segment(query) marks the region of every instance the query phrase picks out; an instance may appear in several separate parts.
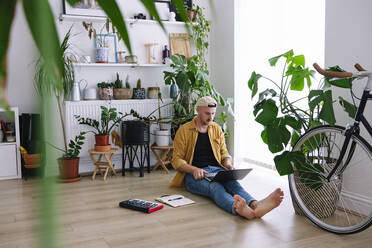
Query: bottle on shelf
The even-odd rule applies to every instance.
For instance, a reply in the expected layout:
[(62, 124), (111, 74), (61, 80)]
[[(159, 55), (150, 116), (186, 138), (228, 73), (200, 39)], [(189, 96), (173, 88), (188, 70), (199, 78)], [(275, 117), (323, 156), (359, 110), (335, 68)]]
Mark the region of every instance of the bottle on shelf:
[(166, 46), (165, 44), (164, 49), (162, 53), (162, 63), (164, 64), (168, 64), (168, 61), (170, 56), (170, 52), (168, 48), (167, 49), (167, 44)]

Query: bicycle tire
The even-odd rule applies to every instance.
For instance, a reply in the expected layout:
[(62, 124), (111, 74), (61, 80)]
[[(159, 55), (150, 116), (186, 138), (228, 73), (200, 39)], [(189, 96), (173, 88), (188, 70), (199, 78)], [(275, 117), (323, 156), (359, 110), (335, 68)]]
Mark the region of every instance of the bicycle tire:
[[(305, 155), (306, 159), (305, 166), (293, 166), (295, 172), (288, 176), (290, 192), (293, 199), (306, 217), (319, 227), (330, 232), (338, 234), (350, 234), (360, 232), (372, 225), (372, 193), (366, 184), (369, 185), (372, 180), (372, 150), (370, 144), (357, 134), (352, 134), (349, 146), (353, 140), (355, 143), (355, 152), (345, 170), (339, 178), (335, 178), (328, 182), (320, 176), (320, 173), (329, 172), (333, 167), (338, 158), (340, 147), (343, 143), (345, 128), (338, 126), (330, 126), (324, 125), (309, 130), (300, 137), (293, 148), (293, 151), (302, 151)], [(358, 172), (363, 180), (359, 182), (353, 179), (354, 175), (358, 175)], [(341, 162), (346, 161), (346, 154)], [(326, 194), (326, 198), (321, 196)], [(336, 160), (331, 156), (337, 157)]]

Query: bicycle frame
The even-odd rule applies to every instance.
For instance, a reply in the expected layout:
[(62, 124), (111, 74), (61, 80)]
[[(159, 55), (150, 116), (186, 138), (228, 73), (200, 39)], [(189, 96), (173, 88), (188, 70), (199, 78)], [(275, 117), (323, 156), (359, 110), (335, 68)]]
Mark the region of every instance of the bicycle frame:
[[(359, 128), (360, 121), (366, 129), (372, 138), (372, 128), (368, 121), (363, 114), (368, 100), (372, 100), (372, 94), (369, 93), (372, 89), (372, 72), (363, 71), (352, 75), (359, 77), (368, 77), (368, 81), (365, 88), (359, 105), (357, 111), (354, 121), (352, 126), (346, 128), (345, 133), (345, 140), (341, 150), (340, 155), (337, 161), (335, 166), (328, 175), (325, 179), (329, 182), (339, 167), (345, 155), (351, 139), (351, 137), (354, 133), (359, 135), (360, 131), (360, 126)], [(337, 179), (341, 175), (348, 165), (354, 153), (356, 144), (355, 142), (352, 142), (349, 153), (348, 152), (347, 158), (343, 166), (337, 175)]]

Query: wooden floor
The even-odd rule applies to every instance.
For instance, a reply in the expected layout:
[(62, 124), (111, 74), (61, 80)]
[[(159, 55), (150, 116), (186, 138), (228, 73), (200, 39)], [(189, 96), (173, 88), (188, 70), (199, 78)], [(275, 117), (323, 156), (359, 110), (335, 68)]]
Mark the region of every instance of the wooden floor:
[[(312, 248), (335, 247), (364, 247), (372, 247), (372, 228), (358, 234), (346, 236), (340, 236), (328, 233), (317, 228), (304, 218), (295, 215), (290, 200), (286, 178), (277, 176), (270, 171), (260, 168), (255, 168), (242, 183), (246, 189), (259, 199), (271, 192), (277, 185), (284, 189), (286, 196), (282, 206), (258, 220), (248, 221), (240, 217), (229, 214), (220, 209), (209, 200), (202, 197), (192, 195), (182, 190), (168, 189), (169, 181), (175, 173), (166, 174), (159, 170), (150, 174), (146, 173), (144, 178), (138, 178), (138, 172), (129, 173), (124, 177), (110, 177), (107, 181), (103, 181), (98, 176), (94, 182), (88, 177), (84, 177), (80, 182), (68, 184), (57, 184), (58, 189), (55, 194), (59, 202), (55, 209), (58, 213), (59, 225), (57, 244), (61, 247), (97, 247), (101, 248), (110, 247), (204, 247), (274, 247), (278, 248), (291, 247)], [(38, 229), (40, 225), (37, 209), (41, 197), (38, 191), (39, 180), (9, 180), (0, 182), (0, 248), (21, 247), (38, 247), (37, 243), (39, 235)], [(138, 198), (154, 201), (155, 197), (174, 193), (180, 193), (194, 200), (196, 204), (179, 208), (173, 208), (166, 206), (162, 210), (149, 214), (119, 208), (118, 203), (123, 200), (131, 198)]]

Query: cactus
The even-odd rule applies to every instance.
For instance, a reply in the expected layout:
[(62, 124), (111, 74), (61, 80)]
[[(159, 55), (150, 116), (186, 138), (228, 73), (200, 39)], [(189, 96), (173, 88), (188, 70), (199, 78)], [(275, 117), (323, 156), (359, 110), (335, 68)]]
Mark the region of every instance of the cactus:
[(123, 88), (123, 85), (122, 80), (119, 79), (119, 75), (117, 72), (117, 76), (116, 79), (113, 84), (114, 86), (114, 88), (118, 89), (119, 88)]
[(141, 80), (140, 77), (137, 81), (137, 87), (136, 88), (140, 89), (141, 87)]
[(131, 87), (129, 83), (129, 75), (127, 75), (125, 82), (125, 88), (130, 89)]

